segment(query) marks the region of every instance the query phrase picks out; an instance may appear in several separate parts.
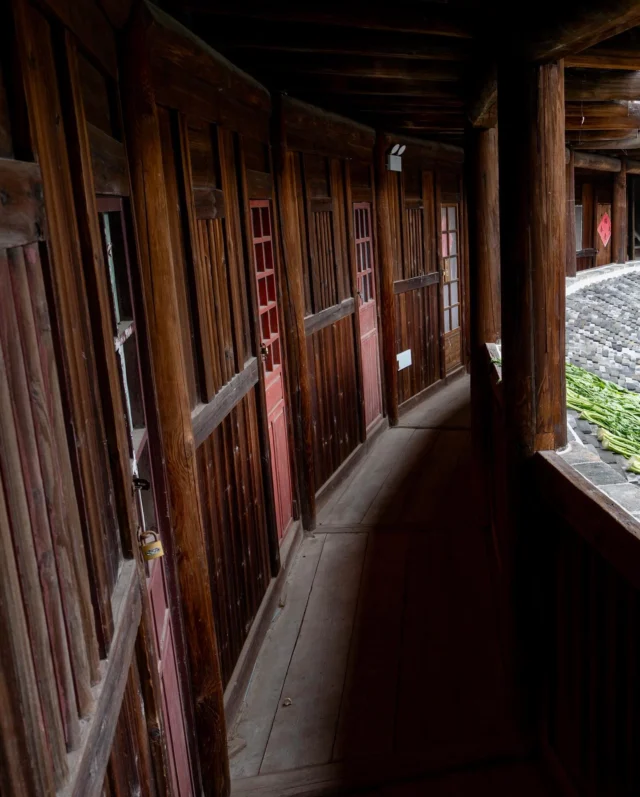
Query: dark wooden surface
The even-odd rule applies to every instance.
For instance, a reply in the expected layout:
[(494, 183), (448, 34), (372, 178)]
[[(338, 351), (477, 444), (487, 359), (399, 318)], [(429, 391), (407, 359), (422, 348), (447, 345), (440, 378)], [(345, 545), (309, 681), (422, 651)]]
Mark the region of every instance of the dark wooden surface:
[[(502, 331), (504, 360), (505, 410), (509, 440), (517, 456), (528, 456), (537, 450), (554, 449), (566, 443), (566, 426), (564, 358), (565, 230), (565, 170), (563, 84), (563, 64), (530, 67), (504, 64), (499, 73), (499, 84), (506, 99), (499, 109), (499, 127), (502, 290)], [(528, 145), (530, 138), (538, 142), (536, 147)]]
[(349, 298), (344, 300), (339, 304), (328, 307), (312, 315), (305, 317), (305, 334), (310, 335), (336, 322), (345, 317), (353, 314), (355, 305), (353, 298)]
[(565, 168), (566, 180), (566, 273), (567, 277), (575, 277), (577, 268), (577, 255), (576, 231), (575, 208), (576, 204), (575, 191), (575, 152), (572, 150)]
[(437, 272), (431, 272), (431, 273), (413, 277), (403, 280), (398, 280), (394, 282), (394, 293), (397, 295), (436, 284), (440, 281), (440, 274)]
[(627, 238), (628, 216), (627, 189), (627, 179), (626, 164), (622, 162), (621, 171), (613, 175), (612, 230), (611, 252), (612, 262), (623, 263), (627, 262), (627, 249), (628, 243)]

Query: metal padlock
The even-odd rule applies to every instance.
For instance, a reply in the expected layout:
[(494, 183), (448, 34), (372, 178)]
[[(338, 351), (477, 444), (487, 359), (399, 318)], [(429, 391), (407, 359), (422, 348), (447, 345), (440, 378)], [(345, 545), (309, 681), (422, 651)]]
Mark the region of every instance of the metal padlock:
[[(145, 531), (140, 536), (141, 550), (143, 557), (147, 562), (164, 556), (164, 552), (162, 543), (159, 538), (157, 532), (153, 531)], [(154, 538), (149, 542), (144, 542), (144, 540), (149, 537)]]

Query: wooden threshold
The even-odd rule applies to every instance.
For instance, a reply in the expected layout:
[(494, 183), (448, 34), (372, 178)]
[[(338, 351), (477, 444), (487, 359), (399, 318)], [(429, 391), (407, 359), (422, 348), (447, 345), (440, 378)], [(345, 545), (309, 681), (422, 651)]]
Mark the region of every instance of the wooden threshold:
[(272, 578), (257, 613), (224, 693), (225, 718), (229, 739), (233, 734), (233, 730), (261, 648), (272, 621), (277, 606), (303, 536), (301, 521), (294, 521), (280, 546), (280, 557), (281, 567), (276, 577)]
[(332, 475), (316, 493), (316, 504), (317, 512), (319, 512), (340, 485), (342, 485), (349, 476), (370, 450), (372, 446), (384, 430), (389, 429), (388, 420), (384, 415), (368, 433), (366, 440), (357, 447), (345, 460)]

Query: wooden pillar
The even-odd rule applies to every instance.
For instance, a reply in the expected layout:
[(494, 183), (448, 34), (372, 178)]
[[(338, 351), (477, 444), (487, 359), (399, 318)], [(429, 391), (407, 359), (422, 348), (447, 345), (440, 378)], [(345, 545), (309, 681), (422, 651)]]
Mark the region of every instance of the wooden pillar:
[(566, 185), (566, 277), (575, 277), (577, 272), (575, 206), (575, 155), (573, 150), (569, 150), (569, 157), (566, 163), (565, 169)]
[(298, 201), (296, 189), (295, 153), (287, 150), (285, 133), (281, 124), (277, 130), (276, 169), (280, 222), (282, 231), (283, 277), (281, 281), (291, 391), (295, 449), (300, 483), (299, 488), (302, 522), (305, 529), (314, 530), (316, 525), (316, 496), (311, 385), (304, 320), (305, 310), (303, 272), (304, 267), (300, 237)]
[(384, 135), (378, 134), (376, 139), (375, 158), (376, 180), (376, 205), (378, 241), (378, 252), (380, 260), (381, 280), (380, 290), (381, 304), (382, 345), (384, 374), (385, 396), (388, 419), (391, 426), (398, 425), (398, 402), (396, 346), (395, 341), (396, 324), (395, 315), (395, 302), (393, 285), (394, 279), (394, 267), (389, 195), (389, 173), (386, 166), (386, 151), (389, 143)]
[(466, 173), (469, 193), (469, 224), (471, 271), (471, 330), (472, 350), (488, 342), (495, 343), (501, 336), (500, 255), (500, 234), (498, 170), (498, 131), (495, 127), (491, 129), (472, 128), (468, 131), (469, 155)]
[(131, 171), (133, 210), (139, 248), (140, 265), (157, 393), (159, 415), (169, 486), (170, 522), (174, 536), (189, 658), (204, 793), (213, 797), (228, 797), (230, 790), (230, 781), (221, 674), (219, 663), (205, 541), (200, 512), (194, 440), (192, 430), (188, 392), (184, 366), (160, 136), (148, 51), (146, 8), (140, 4), (124, 34), (120, 76), (127, 147)]
[(520, 460), (540, 450), (554, 449), (566, 445), (565, 366), (565, 236), (566, 226), (564, 116), (564, 68), (562, 62), (539, 65), (524, 64), (510, 59), (499, 66), (499, 146), (503, 371), (506, 429), (512, 453)]
[(612, 261), (618, 263), (625, 263), (627, 259), (627, 227), (628, 223), (627, 208), (627, 179), (626, 164), (623, 160), (621, 170), (613, 175), (612, 231)]

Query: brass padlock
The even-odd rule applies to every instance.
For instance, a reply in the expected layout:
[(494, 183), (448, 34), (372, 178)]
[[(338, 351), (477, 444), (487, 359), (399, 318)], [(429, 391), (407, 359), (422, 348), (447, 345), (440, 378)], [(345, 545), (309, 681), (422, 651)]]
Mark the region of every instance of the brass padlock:
[[(147, 562), (164, 556), (164, 552), (162, 543), (159, 538), (157, 532), (149, 530), (141, 533), (140, 538), (141, 550), (143, 557)], [(149, 542), (144, 542), (147, 537), (152, 537), (153, 539)]]

